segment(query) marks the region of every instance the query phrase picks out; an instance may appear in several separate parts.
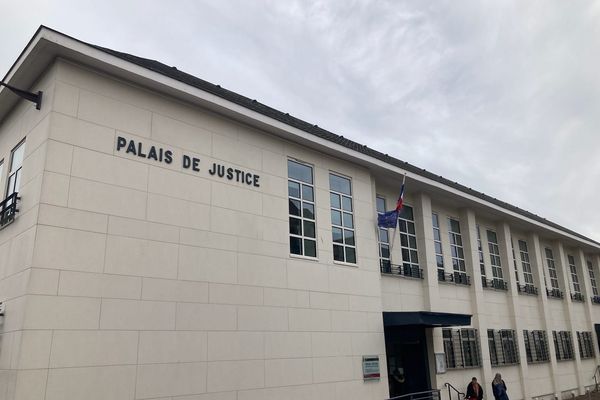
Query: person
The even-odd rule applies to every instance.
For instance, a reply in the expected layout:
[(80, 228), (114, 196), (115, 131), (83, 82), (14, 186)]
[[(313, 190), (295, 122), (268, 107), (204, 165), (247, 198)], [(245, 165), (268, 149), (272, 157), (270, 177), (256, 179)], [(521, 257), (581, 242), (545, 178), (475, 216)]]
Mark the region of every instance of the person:
[(471, 382), (468, 384), (465, 398), (468, 400), (482, 400), (483, 398), (483, 390), (481, 386), (478, 382), (476, 377), (473, 377)]
[(496, 373), (494, 380), (492, 381), (492, 385), (493, 393), (495, 400), (509, 400), (509, 398), (507, 394), (507, 390), (505, 382), (503, 381), (500, 373)]

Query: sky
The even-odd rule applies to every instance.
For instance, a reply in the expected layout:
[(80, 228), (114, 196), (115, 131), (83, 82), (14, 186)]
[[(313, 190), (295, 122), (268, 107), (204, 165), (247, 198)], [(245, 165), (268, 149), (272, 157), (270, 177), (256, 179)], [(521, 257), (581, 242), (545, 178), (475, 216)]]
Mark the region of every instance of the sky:
[(185, 1), (65, 0), (23, 2), (0, 0), (3, 9), (0, 30), (0, 77), (5, 74), (41, 23), (84, 41), (157, 60), (254, 99), (309, 122), (527, 210), (600, 241), (600, 63), (600, 1), (454, 1), (254, 0)]

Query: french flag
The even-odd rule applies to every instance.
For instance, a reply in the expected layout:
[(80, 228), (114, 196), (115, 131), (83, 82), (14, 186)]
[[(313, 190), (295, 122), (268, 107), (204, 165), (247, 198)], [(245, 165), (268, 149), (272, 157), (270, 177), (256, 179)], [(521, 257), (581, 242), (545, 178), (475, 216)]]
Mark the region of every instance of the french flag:
[(378, 214), (378, 226), (382, 228), (396, 228), (399, 214), (403, 207), (403, 201), (405, 185), (405, 176), (404, 176), (400, 191), (400, 194), (396, 204), (396, 208), (393, 210)]

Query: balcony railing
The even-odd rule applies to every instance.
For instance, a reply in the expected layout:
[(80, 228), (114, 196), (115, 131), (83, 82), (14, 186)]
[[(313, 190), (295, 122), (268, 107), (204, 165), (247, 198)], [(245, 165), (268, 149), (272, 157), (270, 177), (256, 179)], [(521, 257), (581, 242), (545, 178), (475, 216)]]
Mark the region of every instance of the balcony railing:
[(502, 279), (496, 278), (494, 278), (489, 280), (485, 279), (486, 280), (482, 279), (482, 284), (484, 288), (488, 288), (507, 291), (508, 289), (507, 283)]
[(441, 270), (438, 270), (438, 280), (442, 282), (447, 282), (456, 284), (469, 286), (471, 283), (470, 277), (466, 273), (457, 271), (449, 273), (446, 273)]
[(571, 293), (570, 296), (572, 300), (573, 301), (580, 302), (584, 302), (585, 300), (582, 294), (577, 292), (575, 293)]
[(17, 204), (20, 198), (16, 192), (10, 195), (4, 200), (0, 204), (0, 229), (2, 229), (14, 221), (16, 214), (18, 211)]
[(380, 260), (380, 270), (382, 274), (386, 274), (402, 276), (406, 277), (419, 279), (423, 279), (423, 270), (416, 266), (408, 264), (399, 265), (397, 264), (393, 264), (386, 260)]
[(523, 285), (517, 285), (519, 293), (533, 295), (538, 295), (538, 288), (530, 284), (527, 284)]
[(596, 304), (600, 304), (600, 296), (592, 296), (591, 299), (592, 303)]
[(547, 295), (547, 296), (551, 298), (562, 299), (564, 298), (564, 296), (563, 292), (558, 289), (546, 289)]

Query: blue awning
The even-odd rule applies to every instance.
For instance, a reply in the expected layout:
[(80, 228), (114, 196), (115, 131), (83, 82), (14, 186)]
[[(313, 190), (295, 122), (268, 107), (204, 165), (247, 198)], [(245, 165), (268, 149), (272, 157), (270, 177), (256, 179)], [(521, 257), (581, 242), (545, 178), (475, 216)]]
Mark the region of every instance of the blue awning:
[(383, 312), (383, 317), (384, 327), (405, 326), (447, 327), (452, 326), (469, 326), (471, 323), (471, 315), (467, 314), (461, 314), (434, 312), (428, 312), (423, 311), (419, 312)]

